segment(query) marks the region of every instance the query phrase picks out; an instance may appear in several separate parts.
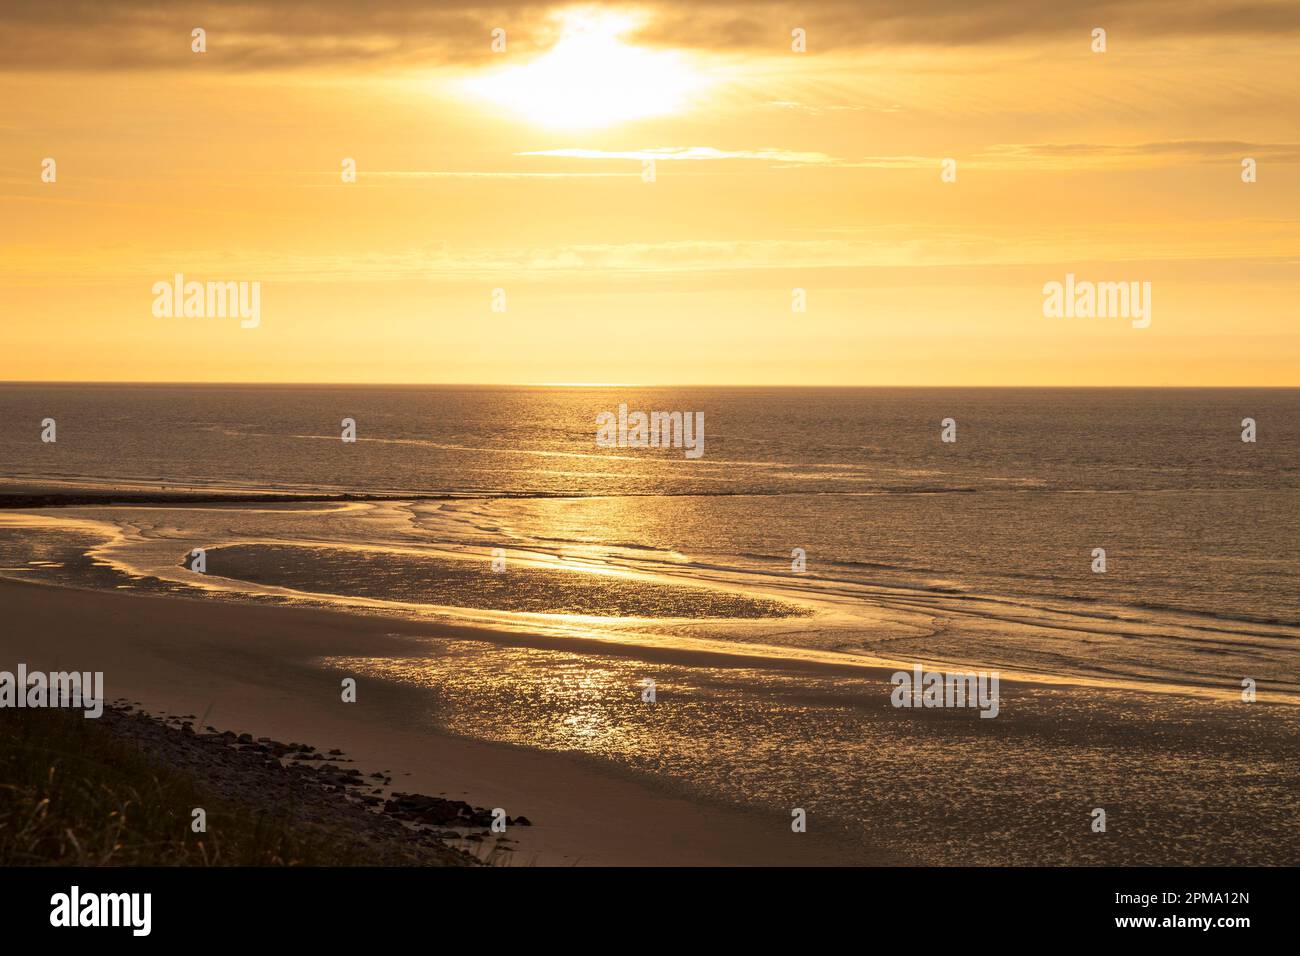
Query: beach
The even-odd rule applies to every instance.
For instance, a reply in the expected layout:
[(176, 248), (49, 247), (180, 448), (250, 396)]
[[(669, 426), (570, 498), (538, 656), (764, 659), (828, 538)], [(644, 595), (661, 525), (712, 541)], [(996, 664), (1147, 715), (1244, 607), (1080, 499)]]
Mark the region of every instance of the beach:
[(602, 772), (562, 758), (443, 734), (411, 732), (395, 722), (410, 704), (392, 690), (362, 685), (355, 705), (341, 704), (338, 679), (310, 663), (324, 654), (402, 654), (409, 648), (377, 621), (323, 611), (219, 605), (173, 598), (123, 596), (0, 582), (0, 600), (7, 613), (0, 654), (51, 670), (75, 658), (84, 669), (105, 671), (110, 696), (130, 699), (150, 711), (206, 715), (205, 723), (237, 732), (288, 740), (310, 740), (321, 748), (347, 750), (363, 771), (392, 770), (399, 789), (441, 794), (490, 807), (525, 808), (535, 826), (510, 831), (519, 842), (518, 864), (557, 865), (786, 865), (843, 864), (870, 861), (815, 835), (797, 841), (783, 820), (696, 803), (612, 773)]
[[(1048, 688), (1002, 680), (1003, 711), (995, 721), (941, 710), (896, 710), (889, 705), (886, 671), (867, 668), (858, 723), (892, 739), (897, 749), (858, 769), (875, 812), (858, 820), (790, 794), (790, 808), (808, 802), (808, 833), (791, 832), (789, 808), (757, 806), (743, 794), (712, 800), (673, 781), (581, 754), (548, 752), (486, 741), (471, 727), (414, 719), (430, 702), (412, 687), (362, 676), (355, 704), (341, 703), (339, 658), (402, 659), (438, 640), (541, 655), (553, 640), (315, 609), (255, 606), (0, 582), (7, 623), (0, 640), (0, 661), (24, 660), (30, 667), (103, 669), (109, 697), (137, 701), (143, 710), (196, 715), (218, 729), (345, 750), (361, 772), (390, 771), (395, 789), (433, 794), (528, 815), (534, 826), (511, 829), (516, 865), (751, 865), (950, 864), (1011, 862), (1269, 864), (1292, 862), (1297, 823), (1291, 809), (1299, 783), (1294, 758), (1300, 719), (1294, 706), (1235, 703), (1225, 696), (1142, 694), (1069, 685)], [(753, 662), (724, 653), (631, 652), (642, 669), (685, 666), (749, 675)], [(1108, 833), (1088, 830), (1095, 806), (1108, 809)], [(802, 679), (818, 675), (825, 665), (789, 664)], [(610, 665), (605, 653), (586, 654), (593, 671)], [(673, 708), (671, 690), (664, 689), (654, 707)]]

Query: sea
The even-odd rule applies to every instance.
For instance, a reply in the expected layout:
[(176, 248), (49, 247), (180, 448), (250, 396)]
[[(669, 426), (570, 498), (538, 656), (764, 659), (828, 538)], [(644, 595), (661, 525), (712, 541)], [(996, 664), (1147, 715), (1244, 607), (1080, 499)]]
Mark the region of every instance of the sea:
[[(524, 670), (509, 648), (453, 640), (411, 660), (331, 661), (438, 691), (440, 721), (464, 728), (455, 712), (474, 713), (470, 734), (611, 761), (716, 795), (743, 779), (745, 798), (779, 804), (814, 762), (841, 821), (858, 819), (863, 784), (852, 754), (866, 755), (850, 680), (790, 672), (782, 663), (945, 667), (1077, 684), (1197, 695), (1238, 695), (1246, 678), (1271, 700), (1300, 703), (1300, 389), (793, 388), (589, 386), (339, 386), (0, 384), (0, 494), (13, 506), (33, 494), (118, 494), (119, 503), (0, 508), (0, 576), (84, 587), (329, 607), (532, 634), (541, 640)], [(640, 687), (646, 672), (626, 648), (729, 654), (745, 665), (722, 672), (684, 666), (660, 671), (660, 694), (689, 691), (692, 704), (650, 733), (630, 715), (641, 699), (609, 688)], [(621, 412), (702, 414), (701, 451), (598, 442), (598, 421)], [(829, 764), (818, 734), (792, 729), (813, 708), (835, 724), (834, 739), (850, 741)], [(1008, 862), (1005, 840), (988, 847), (988, 861)], [(1040, 845), (1028, 861), (1051, 863)]]

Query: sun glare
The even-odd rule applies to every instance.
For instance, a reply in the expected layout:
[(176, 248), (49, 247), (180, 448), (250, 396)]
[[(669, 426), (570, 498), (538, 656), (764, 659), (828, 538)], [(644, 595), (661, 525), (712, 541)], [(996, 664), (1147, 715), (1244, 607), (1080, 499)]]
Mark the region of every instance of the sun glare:
[(641, 48), (624, 43), (620, 38), (639, 24), (640, 18), (625, 14), (597, 13), (583, 10), (564, 13), (561, 36), (551, 50), (528, 63), (504, 67), (464, 81), (468, 92), (504, 107), (531, 123), (554, 128), (594, 128), (631, 120), (674, 113), (685, 107), (691, 95), (703, 87), (703, 79), (678, 52)]

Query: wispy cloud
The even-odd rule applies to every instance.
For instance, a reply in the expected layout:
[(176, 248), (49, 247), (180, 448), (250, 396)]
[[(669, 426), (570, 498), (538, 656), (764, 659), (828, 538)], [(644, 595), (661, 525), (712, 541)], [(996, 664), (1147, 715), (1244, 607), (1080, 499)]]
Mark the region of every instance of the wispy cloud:
[[(1281, 164), (1300, 163), (1300, 144), (1235, 141), (1206, 141), (1176, 140), (1127, 144), (1083, 143), (1059, 144), (995, 144), (958, 157), (963, 168), (992, 170), (1007, 169), (1085, 169), (1101, 167), (1146, 168), (1160, 166), (1181, 166), (1205, 163), (1234, 163), (1245, 157)], [(843, 167), (880, 169), (937, 168), (944, 156), (884, 155), (864, 157), (835, 163)]]
[(1124, 164), (1161, 165), (1206, 162), (1234, 161), (1244, 157), (1289, 164), (1300, 162), (1300, 143), (1266, 143), (1230, 140), (1209, 141), (1199, 140), (1171, 140), (1166, 141), (1124, 144), (1079, 143), (1057, 144), (1001, 144), (988, 147), (976, 155), (975, 161), (984, 166), (1006, 167), (1019, 166), (1075, 166)]
[[(980, 169), (1087, 168), (1098, 166), (1148, 166), (1235, 161), (1246, 156), (1275, 163), (1300, 164), (1300, 143), (1266, 143), (1230, 140), (1218, 141), (1178, 140), (1127, 144), (1082, 143), (1060, 144), (995, 144), (959, 157), (964, 167)], [(763, 161), (776, 164), (828, 166), (849, 169), (935, 169), (945, 157), (910, 154), (878, 155), (845, 158), (814, 151), (800, 151), (769, 147), (754, 149), (728, 150), (702, 146), (617, 150), (563, 148), (515, 153), (522, 157), (546, 157), (591, 160), (722, 161), (726, 160)]]
[[(380, 170), (358, 172), (359, 181), (372, 178), (402, 180), (443, 179), (553, 179), (576, 178), (616, 178), (639, 177), (638, 172), (592, 171), (481, 171), (455, 170)], [(336, 174), (330, 173), (331, 179), (336, 178)]]
[(1300, 221), (1282, 220), (1216, 220), (1197, 223), (1125, 223), (1126, 241), (1116, 243), (1112, 226), (1087, 231), (1074, 224), (1060, 230), (1027, 231), (1021, 228), (947, 229), (923, 222), (871, 226), (816, 238), (684, 240), (656, 242), (569, 243), (528, 246), (477, 246), (442, 243), (347, 254), (290, 252), (276, 247), (230, 250), (153, 248), (140, 245), (117, 249), (109, 256), (97, 247), (36, 251), (0, 244), (0, 280), (16, 285), (140, 282), (142, 289), (161, 275), (240, 275), (283, 284), (320, 284), (397, 281), (498, 283), (504, 279), (569, 283), (636, 277), (698, 276), (729, 273), (770, 273), (775, 270), (884, 269), (977, 269), (1091, 261), (1250, 262), (1294, 276)]
[(820, 152), (763, 148), (747, 150), (726, 150), (702, 146), (662, 147), (628, 150), (608, 150), (577, 148), (566, 148), (519, 152), (517, 156), (536, 156), (600, 160), (669, 161), (752, 160), (788, 164), (842, 164), (841, 160)]

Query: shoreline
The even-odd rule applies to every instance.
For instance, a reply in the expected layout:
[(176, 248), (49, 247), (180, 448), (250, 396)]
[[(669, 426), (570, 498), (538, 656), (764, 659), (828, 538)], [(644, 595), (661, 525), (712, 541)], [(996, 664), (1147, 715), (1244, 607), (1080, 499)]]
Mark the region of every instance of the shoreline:
[[(839, 674), (910, 671), (916, 663), (947, 670), (995, 669), (1007, 681), (1039, 685), (1193, 696), (1232, 702), (1240, 695), (1240, 688), (1221, 674), (1196, 677), (1180, 672), (1162, 674), (1082, 668), (1046, 669), (1037, 661), (976, 663), (963, 653), (917, 647), (899, 657), (882, 653), (850, 653), (838, 649), (769, 644), (759, 640), (718, 640), (681, 633), (669, 638), (645, 632), (623, 641), (622, 635), (589, 634), (570, 638), (528, 622), (528, 609), (510, 605), (494, 606), (431, 600), (317, 591), (308, 584), (265, 583), (254, 574), (234, 575), (226, 585), (221, 574), (213, 573), (208, 590), (220, 600), (247, 604), (264, 595), (336, 609), (340, 613), (419, 622), (429, 606), (452, 614), (470, 608), (478, 618), (440, 623), (439, 635), (488, 640), (500, 645), (558, 648), (714, 667), (764, 666), (785, 670), (805, 668)], [(410, 503), (465, 500), (457, 495), (415, 496), (404, 494), (285, 495), (256, 493), (200, 495), (147, 493), (125, 499), (106, 490), (87, 501), (58, 494), (31, 496), (29, 506), (8, 508), (14, 518), (78, 506), (89, 509), (157, 505), (163, 508), (210, 504), (282, 504), (300, 502), (351, 504), (363, 508), (369, 503)], [(1008, 600), (1003, 594), (962, 596), (988, 605), (992, 610), (969, 612), (973, 638), (979, 637), (974, 628), (1013, 629), (1019, 625), (1050, 630), (1056, 623), (999, 616), (999, 604)], [(1225, 630), (1232, 624), (1260, 629), (1270, 626), (1262, 621), (1247, 621), (1172, 608), (1151, 608), (1177, 617), (1169, 626), (1193, 632), (1204, 626), (1203, 619)], [(1272, 704), (1300, 706), (1300, 691), (1281, 686), (1268, 676), (1258, 679), (1257, 699)], [(915, 612), (922, 615), (966, 614), (969, 608), (936, 606), (920, 608), (882, 598), (877, 602), (896, 618)], [(1092, 615), (1070, 610), (1071, 596), (1052, 599), (1038, 598), (1051, 616), (1077, 615), (1076, 629), (1087, 633)], [(732, 589), (737, 594), (784, 602), (795, 608), (807, 607), (785, 591)], [(328, 548), (312, 538), (303, 542), (275, 540), (276, 547)], [(170, 586), (166, 571), (128, 567), (125, 574), (160, 577)], [(677, 581), (661, 576), (663, 583), (708, 590), (714, 582)], [(405, 554), (406, 543), (383, 542), (375, 550)], [(49, 585), (71, 589), (103, 590), (72, 581), (54, 581)], [(495, 612), (506, 614), (522, 613), (521, 623), (491, 620)], [(547, 569), (549, 564), (515, 556), (511, 560), (526, 566)], [(538, 613), (560, 617), (578, 611), (544, 611)], [(446, 556), (443, 552), (416, 550), (409, 554)], [(0, 490), (0, 519), (4, 515), (6, 494)], [(12, 581), (28, 584), (48, 583), (7, 576)], [(866, 622), (878, 627), (891, 625), (892, 619)], [(881, 593), (890, 598), (890, 585), (881, 585)], [(340, 551), (357, 545), (337, 544), (332, 547)], [(635, 609), (618, 616), (636, 619)], [(737, 615), (736, 620), (747, 623), (751, 616)], [(45, 520), (58, 521), (63, 518), (51, 513)], [(907, 588), (900, 584), (898, 594), (908, 596)], [(218, 543), (214, 554), (231, 545)], [(235, 539), (234, 548), (245, 545), (242, 539)], [(1102, 615), (1099, 621), (1121, 620)], [(1283, 621), (1278, 628), (1295, 628)], [(1108, 636), (1125, 636), (1102, 630)]]
[[(108, 697), (137, 701), (149, 712), (198, 715), (203, 726), (346, 751), (363, 775), (390, 770), (394, 788), (527, 816), (535, 826), (511, 832), (514, 865), (1045, 865), (1294, 864), (1288, 833), (1300, 831), (1287, 795), (1300, 785), (1292, 757), (1300, 736), (1300, 715), (1290, 706), (1068, 685), (1052, 686), (1002, 680), (1003, 711), (995, 721), (940, 708), (895, 710), (889, 703), (887, 669), (858, 667), (852, 722), (844, 723), (841, 698), (827, 697), (824, 664), (741, 661), (730, 655), (564, 643), (513, 633), (325, 609), (218, 602), (176, 596), (88, 590), (0, 579), (0, 597), (10, 624), (0, 635), (0, 660), (51, 670), (104, 670)], [(803, 688), (795, 703), (814, 708), (798, 721), (824, 725), (832, 756), (851, 742), (859, 747), (854, 782), (865, 802), (852, 809), (806, 776), (793, 793), (777, 793), (742, 774), (699, 782), (602, 754), (599, 742), (583, 750), (555, 750), (534, 742), (510, 743), (499, 700), (472, 695), (446, 710), (439, 690), (397, 677), (410, 664), (442, 670), (450, 680), (499, 665), (505, 652), (507, 683), (526, 689), (547, 676), (547, 655), (560, 655), (594, 678), (623, 673), (608, 690), (631, 701), (648, 657), (671, 684), (673, 673), (721, 674), (724, 712), (769, 699), (773, 716), (787, 711), (775, 679)], [(738, 739), (695, 738), (666, 698), (646, 720), (669, 719), (656, 743), (712, 747)], [(1106, 805), (1125, 838), (1104, 840), (1089, 834), (1086, 809)], [(793, 835), (785, 806), (809, 806), (809, 832)], [(820, 759), (791, 752), (780, 758), (802, 774), (815, 771)], [(527, 696), (505, 707), (506, 720), (534, 718)], [(339, 678), (358, 677), (357, 704), (341, 703)], [(1208, 815), (1221, 819), (1222, 827), (1209, 832), (1200, 824)]]
[(147, 711), (204, 715), (203, 723), (224, 730), (282, 740), (308, 740), (352, 754), (362, 774), (391, 769), (395, 787), (529, 816), (534, 826), (511, 830), (516, 860), (545, 865), (841, 865), (903, 863), (892, 853), (866, 851), (814, 834), (793, 835), (785, 819), (690, 798), (610, 770), (562, 755), (438, 732), (427, 726), (394, 726), (394, 717), (420, 705), (410, 689), (362, 680), (356, 704), (342, 704), (334, 675), (313, 662), (326, 656), (410, 653), (410, 638), (436, 637), (447, 628), (327, 610), (207, 602), (179, 597), (114, 593), (0, 580), (0, 600), (7, 609), (9, 626), (0, 635), (0, 653), (34, 668), (104, 670), (108, 697), (138, 701)]

